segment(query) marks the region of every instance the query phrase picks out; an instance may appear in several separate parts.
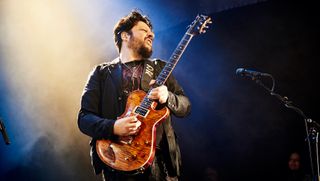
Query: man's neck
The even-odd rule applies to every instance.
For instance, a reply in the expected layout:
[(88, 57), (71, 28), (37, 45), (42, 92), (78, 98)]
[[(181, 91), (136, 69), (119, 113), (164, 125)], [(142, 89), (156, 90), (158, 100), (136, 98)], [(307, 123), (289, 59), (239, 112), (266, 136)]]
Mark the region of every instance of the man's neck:
[(127, 49), (123, 49), (123, 51), (122, 49), (119, 55), (119, 57), (122, 63), (125, 63), (134, 61), (138, 61), (142, 59), (141, 55), (138, 55), (131, 50)]

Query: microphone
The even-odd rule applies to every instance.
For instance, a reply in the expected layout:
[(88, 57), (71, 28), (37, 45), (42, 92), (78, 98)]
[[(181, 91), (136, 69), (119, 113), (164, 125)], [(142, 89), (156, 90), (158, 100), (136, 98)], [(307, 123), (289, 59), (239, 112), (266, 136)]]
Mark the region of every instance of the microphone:
[(271, 76), (270, 74), (266, 73), (264, 73), (252, 70), (241, 68), (237, 68), (236, 70), (236, 74), (242, 76), (248, 76), (253, 78), (257, 77), (261, 76), (259, 77), (266, 76)]
[(0, 117), (0, 130), (2, 134), (4, 140), (7, 145), (11, 144), (10, 143), (9, 138), (6, 131), (4, 124), (1, 119)]

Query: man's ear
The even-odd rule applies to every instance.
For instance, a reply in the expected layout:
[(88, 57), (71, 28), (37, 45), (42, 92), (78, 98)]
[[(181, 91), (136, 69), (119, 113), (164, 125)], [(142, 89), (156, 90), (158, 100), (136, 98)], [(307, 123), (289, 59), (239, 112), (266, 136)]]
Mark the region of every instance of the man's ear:
[(126, 32), (121, 32), (121, 37), (122, 41), (128, 41), (130, 37), (130, 34)]

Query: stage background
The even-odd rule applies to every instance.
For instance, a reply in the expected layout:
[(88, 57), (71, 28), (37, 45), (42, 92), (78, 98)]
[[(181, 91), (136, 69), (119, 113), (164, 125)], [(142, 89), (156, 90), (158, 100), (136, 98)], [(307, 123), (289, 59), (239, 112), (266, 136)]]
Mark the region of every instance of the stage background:
[[(113, 4), (106, 1), (97, 2), (73, 1), (40, 1), (34, 0), (30, 3), (14, 1), (0, 1), (0, 116), (4, 122), (11, 141), (11, 145), (0, 144), (0, 180), (100, 180), (100, 176), (95, 176), (90, 166), (89, 147), (89, 138), (78, 130), (77, 119), (81, 94), (89, 73), (95, 65), (104, 61), (109, 61), (116, 57), (116, 50), (112, 41), (112, 27), (118, 19), (129, 12), (133, 7), (137, 7), (148, 14), (154, 22), (156, 37), (154, 44), (154, 56), (165, 60), (169, 57), (197, 13), (208, 13), (214, 21), (207, 33), (194, 37), (173, 73), (183, 87), (192, 102), (192, 113), (185, 119), (174, 118), (174, 126), (178, 136), (183, 158), (183, 172), (181, 180), (212, 180), (217, 175), (219, 179), (224, 181), (239, 180), (276, 180), (280, 175), (285, 174), (289, 153), (294, 150), (302, 151), (304, 168), (309, 171), (304, 120), (295, 112), (286, 108), (282, 103), (249, 78), (236, 75), (235, 70), (240, 67), (253, 69), (272, 74), (276, 81), (275, 92), (286, 96), (308, 116), (314, 120), (319, 121), (317, 102), (319, 101), (318, 74), (319, 48), (319, 22), (317, 16), (315, 3), (308, 1), (298, 2), (284, 1), (241, 1), (237, 3), (229, 1), (198, 1), (156, 2), (141, 1), (137, 3), (122, 1)], [(262, 79), (267, 85), (271, 85), (270, 79)]]

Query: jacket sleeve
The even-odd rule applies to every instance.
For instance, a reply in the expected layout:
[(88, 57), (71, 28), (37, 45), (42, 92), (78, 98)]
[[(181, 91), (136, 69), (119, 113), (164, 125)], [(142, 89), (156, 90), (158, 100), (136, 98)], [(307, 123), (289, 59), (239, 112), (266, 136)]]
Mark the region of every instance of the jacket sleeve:
[(82, 95), (81, 102), (81, 107), (78, 116), (78, 126), (81, 131), (85, 134), (93, 138), (98, 139), (104, 138), (109, 139), (113, 136), (113, 128), (115, 120), (108, 119), (100, 117), (101, 111), (100, 112), (101, 96), (101, 91), (100, 87), (101, 85), (100, 66), (97, 66), (90, 74)]
[(183, 90), (174, 77), (172, 75), (168, 77), (167, 84), (169, 95), (167, 101), (167, 106), (175, 116), (180, 117), (184, 117), (188, 115), (190, 113), (191, 109), (191, 104), (187, 96), (185, 95)]

